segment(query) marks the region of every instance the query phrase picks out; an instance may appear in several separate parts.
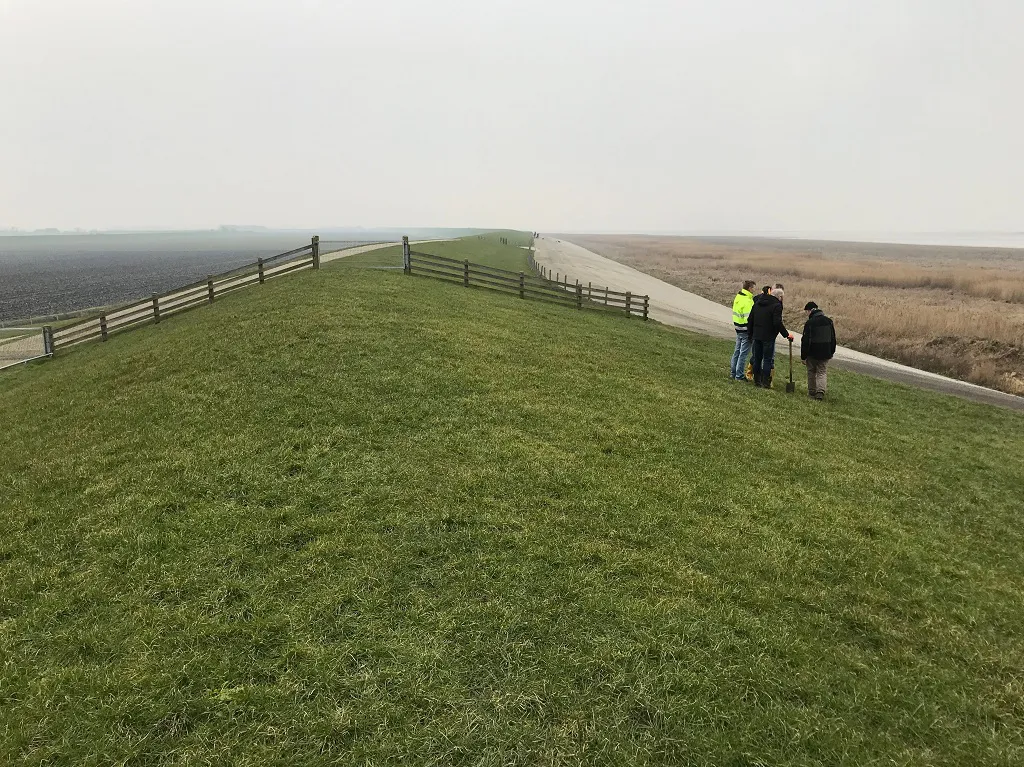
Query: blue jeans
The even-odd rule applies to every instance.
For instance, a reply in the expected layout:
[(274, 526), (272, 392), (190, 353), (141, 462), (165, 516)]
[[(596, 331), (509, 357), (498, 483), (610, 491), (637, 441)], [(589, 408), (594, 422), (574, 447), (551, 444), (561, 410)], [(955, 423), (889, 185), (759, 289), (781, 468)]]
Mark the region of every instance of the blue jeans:
[(773, 367), (775, 350), (775, 337), (768, 341), (753, 340), (752, 345), (752, 365), (754, 378), (755, 382), (762, 381), (766, 383), (770, 380), (771, 372)]
[(745, 378), (745, 369), (750, 349), (751, 343), (749, 334), (745, 331), (741, 332), (737, 331), (735, 349), (732, 357), (731, 366), (731, 376), (735, 379), (740, 380)]

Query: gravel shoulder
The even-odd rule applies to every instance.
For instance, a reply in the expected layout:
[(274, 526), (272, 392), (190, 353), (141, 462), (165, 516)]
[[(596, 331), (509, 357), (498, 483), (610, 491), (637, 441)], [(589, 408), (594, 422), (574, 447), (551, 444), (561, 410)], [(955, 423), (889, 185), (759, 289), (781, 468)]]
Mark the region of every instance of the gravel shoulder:
[[(543, 236), (535, 241), (537, 262), (560, 274), (568, 275), (569, 280), (650, 296), (650, 317), (656, 321), (695, 332), (728, 340), (734, 339), (730, 307), (724, 306), (676, 287), (633, 268), (604, 257), (566, 240)], [(1024, 412), (1024, 398), (1008, 394), (896, 363), (840, 346), (833, 364), (845, 369), (908, 385)], [(798, 345), (801, 334), (794, 332)]]

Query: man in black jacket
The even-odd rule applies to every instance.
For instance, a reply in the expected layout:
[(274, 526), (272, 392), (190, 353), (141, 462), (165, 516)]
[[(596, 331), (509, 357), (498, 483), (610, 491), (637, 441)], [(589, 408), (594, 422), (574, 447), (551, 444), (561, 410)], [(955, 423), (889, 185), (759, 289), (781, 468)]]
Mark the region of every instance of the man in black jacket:
[(806, 303), (804, 309), (808, 316), (803, 331), (801, 343), (801, 360), (807, 366), (808, 388), (809, 397), (819, 400), (824, 400), (827, 383), (827, 362), (834, 357), (837, 345), (833, 321), (820, 310), (814, 301)]
[(794, 337), (784, 326), (782, 316), (782, 303), (773, 295), (770, 286), (764, 286), (761, 294), (755, 297), (748, 321), (752, 342), (752, 367), (755, 386), (769, 389), (771, 385), (771, 372), (774, 360), (776, 334), (792, 341)]

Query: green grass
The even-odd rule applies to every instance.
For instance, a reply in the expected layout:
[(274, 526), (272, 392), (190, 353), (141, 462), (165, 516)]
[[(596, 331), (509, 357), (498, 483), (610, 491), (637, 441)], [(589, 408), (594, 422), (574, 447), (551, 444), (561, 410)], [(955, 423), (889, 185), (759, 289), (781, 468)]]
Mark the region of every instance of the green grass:
[(730, 345), (638, 321), (527, 302), (508, 296), (395, 273), (326, 267), (235, 294), (206, 307), (0, 377), (0, 761), (11, 764), (436, 764), (440, 765), (635, 764), (1019, 764), (1024, 762), (1022, 468), (1024, 417), (837, 371), (824, 404), (726, 381)]
[[(501, 231), (482, 235), (445, 242), (425, 243), (413, 246), (412, 250), (451, 258), (470, 261), (477, 264), (530, 274), (531, 270), (528, 263), (528, 251), (523, 248), (532, 244), (532, 238), (529, 232)], [(502, 237), (508, 244), (501, 244)]]
[[(528, 232), (500, 231), (454, 240), (411, 244), (412, 251), (461, 260), (469, 260), (473, 263), (519, 272), (532, 273), (528, 263), (528, 251), (523, 249), (533, 242)], [(401, 246), (395, 246), (350, 256), (331, 262), (333, 268), (375, 267), (400, 267), (402, 263)], [(502, 237), (507, 240), (507, 245), (501, 242)]]

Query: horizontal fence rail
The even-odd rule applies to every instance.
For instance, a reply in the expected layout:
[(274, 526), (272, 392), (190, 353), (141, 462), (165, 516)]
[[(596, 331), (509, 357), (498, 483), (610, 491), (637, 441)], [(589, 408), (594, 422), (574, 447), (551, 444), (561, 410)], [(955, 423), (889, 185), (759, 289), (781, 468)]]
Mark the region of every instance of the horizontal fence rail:
[(522, 272), (517, 272), (406, 249), (405, 254), (405, 270), (407, 274), (426, 276), (461, 284), (466, 287), (475, 286), (517, 295), (521, 298), (565, 305), (580, 309), (586, 308), (621, 312), (648, 320), (649, 297), (578, 283), (561, 282)]
[(310, 244), (215, 275), (208, 275), (205, 279), (158, 294), (154, 293), (148, 298), (107, 310), (100, 314), (62, 328), (53, 332), (50, 353), (80, 343), (99, 339), (103, 342), (115, 333), (152, 323), (156, 324), (166, 317), (191, 308), (214, 302), (216, 298), (243, 288), (304, 269), (320, 269), (319, 238), (314, 237)]

